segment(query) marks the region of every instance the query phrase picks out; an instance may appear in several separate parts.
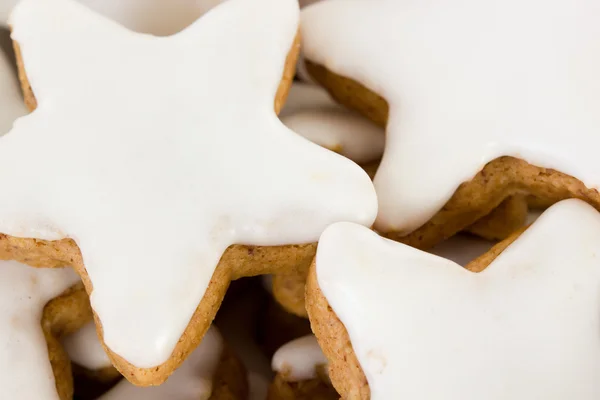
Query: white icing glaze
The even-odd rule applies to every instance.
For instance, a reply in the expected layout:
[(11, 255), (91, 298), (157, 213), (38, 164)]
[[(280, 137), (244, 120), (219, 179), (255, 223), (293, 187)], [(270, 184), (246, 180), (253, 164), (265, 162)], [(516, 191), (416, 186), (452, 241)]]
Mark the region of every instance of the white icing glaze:
[(12, 9), (19, 0), (0, 0), (0, 28), (8, 28), (8, 21), (10, 13)]
[(466, 266), (470, 262), (491, 249), (495, 243), (475, 236), (459, 233), (428, 250), (429, 253), (448, 259), (462, 266)]
[(385, 138), (384, 131), (363, 117), (348, 111), (336, 104), (324, 90), (312, 84), (294, 83), (291, 88), (286, 104), (280, 116), (282, 121), (287, 127), (311, 141), (321, 146), (338, 152), (348, 158), (360, 164), (366, 163), (380, 159), (383, 153)]
[(13, 125), (13, 123), (18, 117), (28, 114), (17, 82), (15, 69), (11, 66), (4, 52), (0, 48), (0, 136), (8, 132)]
[(359, 164), (363, 164), (379, 160), (383, 153), (385, 138), (383, 130), (363, 117), (345, 110), (330, 108), (299, 112), (282, 118), (282, 122), (290, 129), (311, 141), (323, 147), (336, 151)]
[(289, 342), (277, 350), (272, 359), (272, 367), (274, 371), (284, 374), (288, 380), (292, 382), (313, 379), (317, 377), (317, 367), (328, 363), (327, 359), (323, 353), (314, 335), (308, 335)]
[(163, 36), (175, 34), (190, 25), (202, 15), (222, 2), (223, 0), (107, 0), (77, 0), (81, 3), (121, 24), (127, 28), (137, 32)]
[[(256, 245), (279, 245), (314, 242), (327, 225), (346, 220), (370, 226), (376, 215), (377, 201), (370, 179), (358, 166), (295, 135), (282, 125), (272, 109), (287, 54), (296, 34), (298, 18), (297, 0), (227, 0), (176, 36), (156, 37), (134, 33), (70, 0), (22, 0), (12, 13), (13, 37), (21, 46), (25, 67), (39, 105), (35, 113), (20, 119), (11, 132), (0, 140), (0, 184), (5, 194), (0, 197), (0, 231), (14, 236), (54, 240), (69, 237), (78, 242), (93, 289), (91, 303), (102, 324), (105, 344), (136, 367), (150, 367), (166, 362), (204, 294), (215, 267), (226, 248), (233, 243)], [(56, 29), (56, 20), (65, 22)]]
[(79, 281), (78, 276), (70, 269), (37, 269), (12, 261), (0, 261), (0, 349), (0, 369), (3, 373), (0, 377), (0, 399), (25, 399), (58, 400), (53, 371), (49, 359), (47, 345), (41, 326), (43, 308), (51, 300)]
[(94, 323), (90, 322), (81, 329), (73, 334), (63, 338), (62, 342), (64, 347), (72, 362), (81, 366), (89, 370), (98, 370), (109, 367), (112, 365), (98, 338)]
[(327, 92), (318, 86), (311, 84), (295, 82), (291, 86), (285, 105), (281, 111), (280, 116), (282, 118), (299, 112), (317, 109), (327, 109), (331, 108), (342, 109), (327, 93)]
[(99, 400), (208, 400), (212, 393), (213, 378), (220, 361), (223, 347), (223, 341), (217, 329), (211, 327), (203, 339), (200, 345), (176, 371), (170, 376), (166, 382), (159, 386), (149, 387), (138, 387), (124, 379), (108, 392), (99, 398)]
[(317, 279), (323, 293), (347, 329), (355, 352), (369, 383), (372, 399), (557, 399), (593, 400), (600, 398), (600, 312), (600, 240), (600, 213), (580, 200), (566, 200), (549, 209), (481, 273), (473, 273), (452, 262), (382, 238), (365, 228), (349, 223), (334, 224), (322, 234), (317, 255)]
[(504, 155), (516, 156), (538, 166), (555, 169), (580, 179), (590, 188), (600, 188), (600, 163), (597, 156), (596, 139), (600, 130), (600, 79), (600, 47), (596, 44), (600, 33), (600, 2), (593, 0), (425, 0), (328, 0), (303, 10), (301, 28), (306, 57), (336, 73), (356, 80), (387, 99), (390, 107), (385, 154), (374, 182), (378, 194), (380, 211), (375, 226), (378, 230), (408, 233), (429, 220), (447, 201), (461, 183), (470, 180), (489, 161)]

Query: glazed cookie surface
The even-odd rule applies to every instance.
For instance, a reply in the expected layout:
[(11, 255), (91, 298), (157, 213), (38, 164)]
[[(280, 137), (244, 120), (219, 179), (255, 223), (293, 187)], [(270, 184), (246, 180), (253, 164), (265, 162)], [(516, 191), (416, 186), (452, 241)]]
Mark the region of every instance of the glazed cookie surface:
[(526, 230), (502, 242), (464, 268), (453, 262), (380, 237), (372, 231), (353, 224), (341, 223), (328, 228), (321, 237), (315, 265), (311, 270), (307, 292), (307, 302), (313, 328), (330, 362), (330, 377), (343, 398), (514, 399), (544, 398), (549, 399), (596, 399), (600, 394), (600, 384), (596, 378), (600, 370), (599, 308), (600, 264), (596, 256), (600, 250), (600, 214), (585, 202), (573, 199), (560, 202), (548, 210)]
[(272, 361), (272, 367), (276, 374), (275, 378), (270, 386), (268, 400), (338, 400), (339, 396), (332, 386), (326, 371), (327, 365), (327, 359), (320, 348), (314, 335), (308, 335), (296, 339), (282, 346), (274, 355)]
[(106, 354), (98, 338), (94, 323), (90, 322), (81, 329), (71, 335), (65, 337), (62, 341), (64, 348), (72, 362), (77, 364), (91, 371), (104, 369), (112, 366), (110, 360)]
[[(0, 367), (3, 372), (0, 382), (0, 398), (12, 399), (66, 400), (71, 398), (73, 389), (69, 361), (55, 338), (63, 332), (85, 323), (85, 318), (90, 318), (89, 307), (74, 290), (67, 295), (66, 292), (80, 281), (76, 273), (70, 269), (37, 269), (12, 261), (0, 261), (0, 320), (0, 340), (2, 344), (0, 354)], [(64, 299), (58, 298), (65, 293)], [(83, 287), (78, 290), (83, 293)]]
[(412, 233), (406, 241), (413, 245), (435, 242), (435, 231), (442, 225), (446, 237), (463, 228), (498, 205), (506, 196), (523, 191), (554, 201), (571, 197), (582, 198), (600, 208), (600, 197), (595, 189), (600, 185), (600, 167), (595, 153), (597, 133), (600, 129), (600, 115), (595, 111), (600, 100), (600, 85), (595, 72), (600, 69), (600, 52), (595, 44), (600, 32), (600, 10), (594, 1), (532, 0), (523, 1), (467, 0), (457, 1), (329, 0), (307, 7), (302, 13), (303, 48), (310, 73), (341, 102), (360, 111), (387, 129), (386, 152), (374, 181), (378, 194), (379, 212), (375, 228), (398, 240)]
[(383, 130), (379, 127), (357, 113), (351, 112), (340, 107), (321, 89), (313, 85), (301, 83), (293, 83), (287, 102), (282, 111), (281, 121), (294, 132), (319, 145), (342, 155), (361, 165), (379, 161), (383, 153), (385, 139)]
[[(171, 377), (163, 385), (152, 387), (136, 387), (124, 379), (98, 400), (188, 400), (194, 399), (221, 400), (239, 400), (244, 399), (247, 393), (245, 377), (238, 361), (233, 364), (226, 358), (233, 357), (224, 352), (224, 344), (220, 333), (214, 328), (210, 328), (204, 337), (200, 345)], [(221, 367), (226, 367), (230, 370), (225, 373)]]
[[(132, 32), (73, 0), (22, 0), (12, 14), (13, 37), (19, 50), (23, 82), (29, 84), (38, 106), (34, 113), (24, 118), (0, 142), (1, 183), (8, 195), (0, 199), (0, 232), (5, 233), (2, 257), (22, 259), (37, 265), (72, 264), (80, 274), (90, 295), (100, 336), (114, 365), (130, 380), (143, 386), (163, 382), (196, 346), (213, 319), (230, 279), (290, 268), (313, 257), (315, 240), (331, 222), (348, 220), (370, 226), (377, 210), (375, 193), (367, 175), (353, 163), (299, 137), (282, 125), (274, 112), (284, 100), (293, 67), (299, 10), (294, 0), (230, 0), (212, 10), (183, 31), (169, 37), (156, 37)], [(46, 240), (36, 248), (30, 238)], [(57, 30), (55, 20), (66, 21)], [(240, 59), (244, 62), (243, 74), (239, 69)]]

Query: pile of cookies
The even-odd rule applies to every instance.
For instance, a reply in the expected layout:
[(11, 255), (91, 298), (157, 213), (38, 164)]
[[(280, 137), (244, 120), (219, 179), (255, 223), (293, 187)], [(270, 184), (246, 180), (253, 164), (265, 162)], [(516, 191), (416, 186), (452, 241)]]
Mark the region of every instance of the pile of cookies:
[(0, 183), (0, 314), (2, 318), (0, 398), (65, 400), (320, 399), (599, 399), (600, 395), (600, 170), (594, 138), (600, 135), (600, 6), (593, 0), (338, 0), (306, 1), (290, 0), (0, 0)]

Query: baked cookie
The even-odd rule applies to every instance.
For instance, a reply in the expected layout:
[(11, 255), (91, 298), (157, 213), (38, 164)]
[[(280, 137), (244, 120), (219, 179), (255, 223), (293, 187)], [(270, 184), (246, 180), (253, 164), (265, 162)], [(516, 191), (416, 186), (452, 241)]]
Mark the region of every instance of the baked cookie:
[[(383, 130), (355, 113), (345, 110), (334, 102), (323, 90), (313, 85), (304, 83), (294, 83), (287, 102), (282, 111), (281, 121), (289, 128), (321, 146), (337, 152), (361, 165), (372, 178), (374, 176), (384, 149), (384, 139)], [(490, 240), (502, 240), (524, 225), (528, 210), (527, 203), (523, 194), (507, 197), (497, 208), (464, 230)], [(275, 275), (273, 279), (273, 294), (278, 302), (289, 312), (301, 317), (306, 317), (304, 293), (308, 266), (305, 268)], [(282, 335), (286, 340), (291, 339)], [(278, 346), (283, 344), (277, 341)]]
[(386, 129), (387, 138), (385, 154), (374, 181), (379, 201), (379, 213), (374, 228), (389, 237), (423, 249), (467, 227), (499, 205), (506, 197), (518, 193), (533, 194), (543, 199), (581, 198), (600, 209), (600, 169), (593, 141), (600, 129), (600, 114), (596, 112), (600, 99), (600, 89), (596, 73), (600, 68), (600, 58), (595, 40), (600, 33), (600, 10), (593, 2), (579, 1), (572, 2), (532, 0), (520, 1), (466, 0), (458, 4), (441, 0), (414, 2), (390, 0), (327, 0), (306, 8), (302, 12), (303, 49), (311, 75), (341, 103), (362, 113)]
[(84, 374), (96, 380), (103, 382), (109, 382), (121, 376), (112, 365), (101, 344), (98, 338), (94, 323), (90, 322), (81, 329), (62, 339), (62, 344), (72, 363)]
[(383, 129), (358, 114), (348, 111), (336, 105), (322, 89), (308, 84), (295, 83), (290, 91), (289, 100), (283, 108), (281, 120), (287, 127), (309, 140), (323, 147), (341, 154), (360, 165), (367, 165), (379, 162), (383, 153), (385, 139)]
[(69, 359), (60, 345), (59, 338), (77, 329), (91, 319), (91, 313), (87, 296), (77, 275), (70, 269), (37, 269), (12, 261), (1, 261), (0, 266), (0, 315), (1, 321), (0, 340), (1, 344), (0, 359), (0, 367), (3, 372), (0, 382), (0, 399), (41, 399), (66, 400), (72, 398), (73, 384)]
[(71, 361), (71, 365), (74, 378), (74, 395), (77, 400), (97, 399), (102, 394), (112, 387), (122, 375), (113, 367), (100, 342), (93, 322), (90, 322), (77, 331), (65, 337), (61, 341), (62, 345)]
[(0, 258), (21, 260), (35, 266), (73, 265), (89, 292), (99, 335), (114, 366), (131, 382), (140, 386), (161, 384), (200, 342), (213, 319), (231, 279), (291, 269), (311, 263), (319, 235), (331, 222), (350, 221), (371, 226), (377, 211), (376, 196), (368, 175), (353, 163), (292, 133), (278, 120), (274, 111), (281, 107), (293, 74), (299, 11), (295, 0), (230, 0), (212, 10), (179, 34), (161, 38), (132, 32), (72, 0), (23, 0), (14, 8), (11, 21), (29, 104), (40, 104), (33, 114), (23, 118), (0, 142), (0, 182), (4, 194), (0, 203)]
[(27, 109), (23, 103), (23, 99), (18, 86), (18, 82), (13, 67), (8, 60), (6, 55), (0, 48), (0, 136), (8, 132), (17, 118), (27, 114)]
[(307, 305), (313, 329), (328, 359), (331, 380), (343, 398), (362, 399), (416, 398), (441, 399), (596, 399), (600, 394), (600, 383), (597, 378), (600, 368), (600, 313), (600, 264), (597, 255), (600, 251), (600, 214), (591, 206), (580, 200), (572, 199), (558, 203), (548, 210), (526, 230), (500, 243), (464, 268), (450, 261), (380, 237), (368, 229), (347, 223), (334, 224), (321, 237), (315, 263), (311, 268), (307, 288)]
[(209, 328), (201, 344), (172, 376), (162, 385), (154, 387), (138, 387), (133, 385), (125, 379), (120, 382), (112, 389), (97, 400), (181, 400), (196, 399), (219, 400), (243, 400), (247, 398), (248, 392), (245, 372), (241, 363), (237, 358), (227, 347), (216, 328)]
[(268, 400), (338, 400), (339, 396), (332, 386), (326, 371), (327, 361), (313, 334), (289, 342), (280, 348), (273, 357), (272, 368), (277, 374), (269, 389)]

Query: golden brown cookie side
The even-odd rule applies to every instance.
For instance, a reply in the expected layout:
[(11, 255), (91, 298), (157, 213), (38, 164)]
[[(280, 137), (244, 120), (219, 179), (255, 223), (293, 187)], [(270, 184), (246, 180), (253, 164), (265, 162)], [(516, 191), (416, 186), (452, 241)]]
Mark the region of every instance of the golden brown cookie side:
[(527, 199), (528, 206), (530, 209), (539, 210), (543, 210), (548, 208), (557, 202), (561, 199), (541, 198), (540, 197), (533, 195), (528, 195), (526, 201)]
[[(266, 274), (288, 270), (293, 271), (300, 265), (313, 258), (316, 250), (316, 243), (312, 244), (268, 247), (256, 246), (232, 245), (225, 252), (216, 268), (203, 298), (192, 317), (169, 359), (161, 365), (150, 368), (138, 368), (108, 349), (102, 340), (103, 346), (116, 368), (132, 383), (141, 386), (157, 385), (165, 381), (168, 377), (187, 357), (199, 344), (214, 318), (231, 280), (243, 277)], [(34, 239), (15, 238), (7, 235), (0, 235), (0, 259), (14, 260), (36, 266), (58, 266), (71, 265), (79, 273), (88, 294), (92, 293), (93, 287), (86, 270), (78, 247), (72, 240), (46, 241)], [(94, 315), (99, 337), (102, 338), (102, 326), (98, 318)]]
[(461, 184), (452, 197), (440, 211), (429, 221), (411, 234), (404, 236), (394, 232), (384, 233), (388, 237), (420, 249), (427, 249), (457, 233), (489, 213), (508, 197), (519, 194), (532, 194), (542, 198), (552, 199), (558, 201), (570, 198), (578, 198), (600, 210), (600, 196), (595, 189), (589, 189), (578, 179), (554, 170), (537, 167), (517, 158), (509, 157), (501, 157), (490, 162), (470, 181)]
[(520, 237), (520, 235), (529, 227), (524, 227), (519, 230), (515, 232), (507, 238), (494, 246), (487, 252), (483, 254), (465, 266), (465, 268), (472, 272), (478, 273), (483, 271), (509, 246), (516, 240)]
[(23, 94), (25, 104), (30, 111), (34, 111), (37, 107), (37, 101), (34, 95), (28, 78), (23, 64), (23, 60), (19, 44), (15, 41), (13, 41), (13, 45), (15, 53), (19, 80)]
[[(315, 243), (307, 245), (270, 247), (233, 245), (226, 250), (215, 270), (204, 296), (192, 317), (169, 359), (164, 363), (158, 366), (150, 368), (137, 368), (118, 355), (111, 351), (103, 344), (113, 363), (122, 374), (131, 382), (139, 386), (157, 385), (165, 381), (172, 372), (179, 367), (186, 358), (200, 343), (215, 317), (231, 280), (245, 277), (272, 273), (281, 269), (294, 269), (299, 259), (314, 256)], [(96, 325), (102, 338), (100, 321), (96, 317)]]
[(81, 327), (91, 320), (91, 311), (87, 297), (82, 285), (78, 284), (64, 292), (63, 294), (47, 303), (43, 310), (41, 322), (42, 328), (47, 344), (49, 358), (55, 378), (55, 383), (57, 392), (61, 400), (68, 400), (72, 398), (73, 394), (73, 380), (70, 359), (60, 343), (60, 337), (73, 332)]
[(320, 378), (316, 378), (304, 381), (292, 382), (288, 381), (283, 374), (277, 374), (269, 387), (267, 400), (338, 400), (340, 396), (329, 383)]
[(301, 42), (301, 37), (299, 29), (293, 41), (292, 46), (286, 57), (282, 79), (276, 93), (274, 105), (276, 114), (279, 114), (285, 104), (295, 76), (297, 62), (299, 57)]
[(246, 371), (242, 363), (236, 355), (225, 345), (217, 368), (213, 378), (211, 400), (242, 400), (247, 398), (249, 391)]
[[(312, 328), (323, 351), (329, 361), (329, 373), (332, 383), (344, 399), (362, 399), (366, 400), (370, 398), (370, 391), (367, 380), (354, 352), (347, 330), (330, 305), (319, 287), (316, 274), (316, 268), (314, 262), (309, 272), (306, 295), (308, 310)], [(475, 273), (483, 271), (528, 228), (522, 228), (464, 267)]]
[(311, 323), (311, 327), (316, 336), (318, 342), (329, 362), (329, 376), (334, 387), (343, 399), (370, 399), (370, 392), (367, 380), (355, 354), (347, 331), (344, 325), (335, 313), (320, 289), (317, 278), (315, 262), (314, 261), (309, 270), (306, 288), (306, 306)]
[(307, 318), (307, 314), (304, 300), (306, 279), (312, 258), (292, 272), (278, 273), (273, 275), (272, 289), (274, 298), (287, 312), (300, 317)]
[(497, 241), (502, 240), (510, 236), (510, 235), (524, 226), (527, 218), (528, 210), (528, 204), (525, 195), (515, 195), (507, 198), (495, 209), (489, 214), (482, 218), (466, 229), (466, 231), (483, 238), (492, 241)]
[[(137, 368), (109, 350), (103, 342), (104, 347), (117, 369), (132, 383), (142, 386), (155, 385), (164, 382), (168, 377), (198, 345), (214, 318), (231, 279), (274, 272), (284, 268), (294, 268), (295, 260), (313, 257), (315, 244), (298, 246), (261, 247), (245, 246), (232, 246), (227, 249), (214, 273), (206, 293), (168, 361), (154, 368)], [(93, 288), (88, 276), (78, 247), (72, 240), (48, 241), (16, 238), (0, 234), (0, 259), (13, 259), (37, 267), (58, 267), (66, 265), (72, 265), (80, 275), (88, 293), (92, 294)], [(292, 82), (299, 50), (300, 37), (297, 35), (286, 59), (281, 81), (274, 102), (275, 110), (279, 111), (283, 105)], [(27, 75), (18, 43), (14, 42), (20, 79), (27, 105), (32, 110), (36, 108), (37, 103)], [(102, 327), (97, 317), (94, 316), (100, 337), (102, 337)], [(259, 265), (260, 262), (273, 263)]]
[(307, 60), (305, 62), (307, 70), (313, 79), (328, 91), (336, 101), (345, 106), (362, 114), (378, 125), (385, 128), (388, 119), (389, 109), (387, 101), (382, 97), (375, 93), (356, 81), (346, 77), (333, 73), (323, 66)]
[[(490, 162), (470, 181), (463, 183), (456, 191), (453, 196), (435, 216), (423, 226), (408, 235), (404, 232), (383, 232), (387, 237), (421, 249), (427, 249), (472, 225), (482, 218), (488, 215), (508, 197), (519, 194), (532, 195), (529, 200), (533, 206), (544, 208), (563, 199), (578, 198), (588, 202), (600, 211), (600, 197), (596, 190), (588, 189), (579, 180), (555, 170), (537, 167), (512, 157), (501, 157)], [(321, 65), (306, 61), (307, 70), (315, 80), (329, 91), (332, 97), (342, 104), (357, 111), (381, 126), (386, 126), (389, 114), (389, 107), (387, 101), (358, 82), (349, 78), (338, 75)]]

